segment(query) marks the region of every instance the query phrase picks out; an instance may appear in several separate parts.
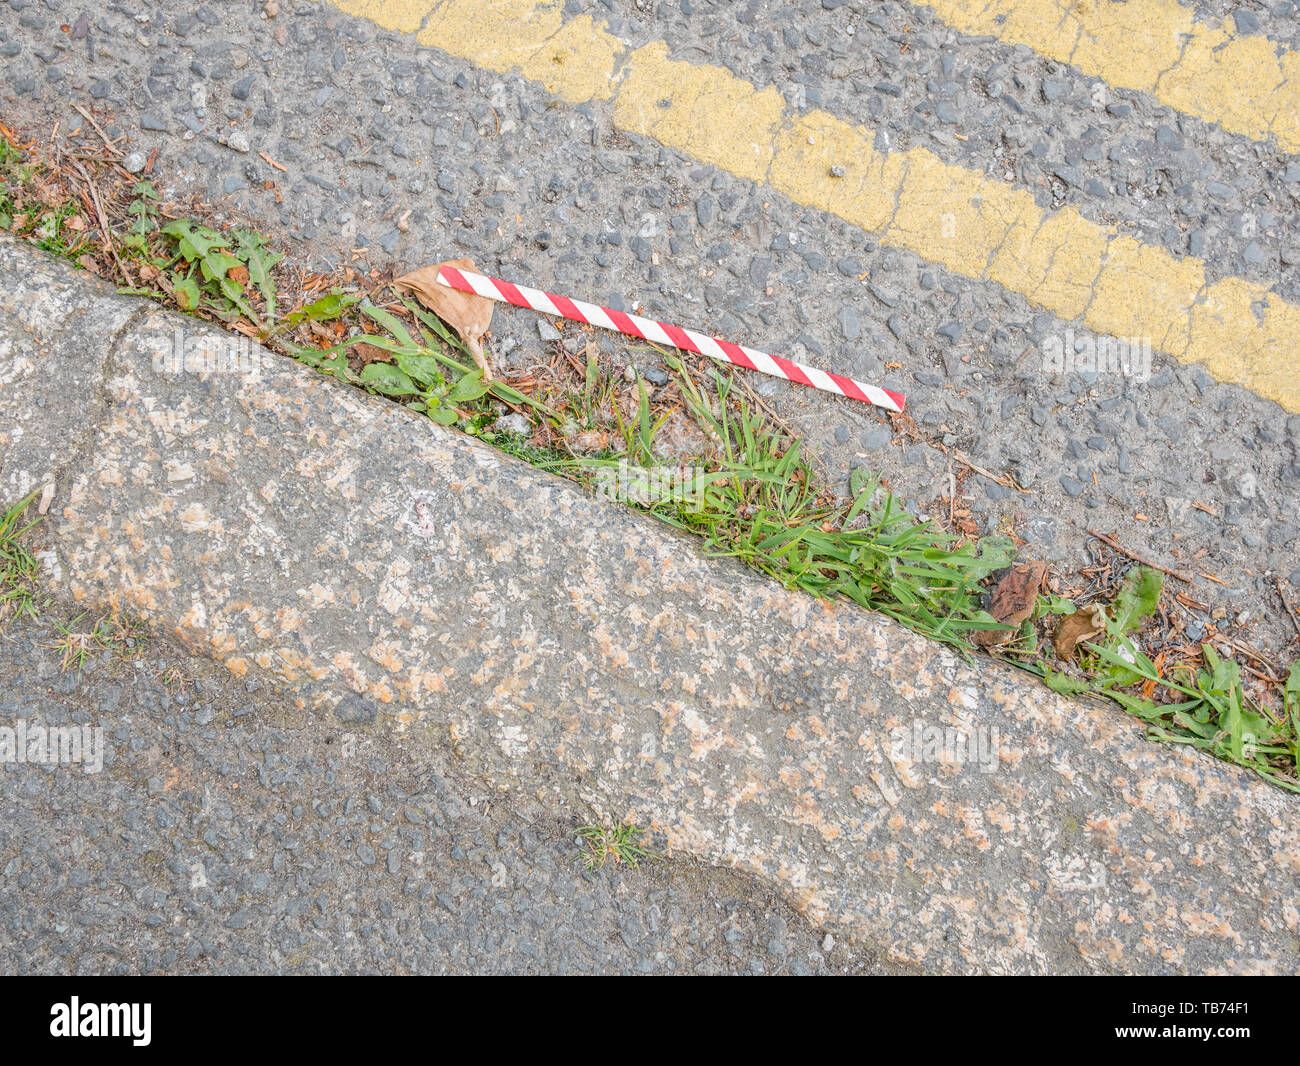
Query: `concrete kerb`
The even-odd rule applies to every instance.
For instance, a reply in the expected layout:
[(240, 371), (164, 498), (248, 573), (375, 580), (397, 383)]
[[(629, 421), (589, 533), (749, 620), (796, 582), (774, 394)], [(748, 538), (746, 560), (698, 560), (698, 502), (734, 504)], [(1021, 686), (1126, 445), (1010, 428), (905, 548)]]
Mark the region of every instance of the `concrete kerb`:
[(323, 730), (393, 730), (410, 746), (448, 746), (492, 788), (555, 808), (633, 816), (676, 853), (745, 871), (770, 883), (818, 924), (929, 972), (1295, 972), (1300, 969), (1300, 806), (1250, 774), (1186, 749), (1147, 743), (1138, 724), (1110, 708), (1066, 700), (995, 662), (974, 665), (876, 615), (788, 592), (741, 568), (701, 557), (688, 539), (458, 434), (187, 319), (120, 296), (31, 250), (0, 240), (0, 482), (7, 494), (57, 480), (48, 520), (54, 592), (87, 608), (124, 607), (212, 655), (234, 674), (266, 676), (298, 696)]

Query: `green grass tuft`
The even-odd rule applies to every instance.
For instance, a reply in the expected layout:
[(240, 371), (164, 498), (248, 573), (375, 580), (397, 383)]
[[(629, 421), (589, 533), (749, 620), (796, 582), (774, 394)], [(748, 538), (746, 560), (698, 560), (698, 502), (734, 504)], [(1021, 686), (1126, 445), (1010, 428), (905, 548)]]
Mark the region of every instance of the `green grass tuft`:
[(593, 824), (580, 827), (577, 836), (584, 842), (586, 850), (581, 858), (588, 871), (595, 872), (611, 862), (636, 868), (641, 860), (659, 858), (657, 854), (638, 843), (645, 831), (630, 824), (621, 823), (612, 825)]
[(39, 516), (24, 524), (24, 513), (35, 497), (35, 493), (13, 505), (0, 516), (0, 633), (10, 619), (19, 618), (36, 619), (43, 605), (39, 587), (39, 562), (23, 543), (24, 536), (40, 522)]

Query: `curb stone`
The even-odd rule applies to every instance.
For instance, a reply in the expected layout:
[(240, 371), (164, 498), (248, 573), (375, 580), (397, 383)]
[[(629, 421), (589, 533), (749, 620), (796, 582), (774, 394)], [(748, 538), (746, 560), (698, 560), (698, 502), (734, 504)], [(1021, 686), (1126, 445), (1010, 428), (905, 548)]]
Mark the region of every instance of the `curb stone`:
[[(556, 808), (631, 814), (677, 852), (748, 873), (771, 885), (817, 924), (929, 973), (1293, 973), (1300, 969), (1300, 811), (1293, 800), (1243, 771), (1190, 750), (1145, 742), (1140, 725), (1110, 708), (1066, 700), (997, 662), (971, 663), (879, 616), (787, 591), (739, 567), (701, 557), (688, 539), (388, 403), (350, 390), (287, 360), (270, 357), (257, 374), (160, 373), (154, 366), (180, 327), (198, 343), (220, 345), (229, 337), (149, 305), (105, 297), (114, 314), (87, 313), (74, 346), (42, 341), (11, 315), (0, 326), (1, 425), (34, 425), (33, 405), (77, 442), (47, 524), (60, 564), (53, 588), (87, 608), (124, 607), (211, 655), (237, 676), (269, 676), (326, 720), (395, 733), (413, 750), (447, 746), (490, 787)], [(28, 250), (0, 241), (0, 278), (21, 278), (30, 321), (53, 320), (71, 288), (98, 309), (100, 286)], [(943, 728), (986, 741), (983, 765), (899, 747), (919, 727)], [(38, 475), (35, 437), (0, 435), (0, 484)], [(102, 405), (84, 403), (87, 378), (95, 376)]]
[(83, 450), (103, 405), (102, 387), (104, 364), (113, 341), (144, 304), (116, 295), (110, 287), (88, 284), (85, 275), (54, 267), (46, 258), (0, 238), (0, 263), (9, 272), (0, 287), (0, 457), (0, 492), (10, 503), (49, 483), (57, 483), (71, 456)]

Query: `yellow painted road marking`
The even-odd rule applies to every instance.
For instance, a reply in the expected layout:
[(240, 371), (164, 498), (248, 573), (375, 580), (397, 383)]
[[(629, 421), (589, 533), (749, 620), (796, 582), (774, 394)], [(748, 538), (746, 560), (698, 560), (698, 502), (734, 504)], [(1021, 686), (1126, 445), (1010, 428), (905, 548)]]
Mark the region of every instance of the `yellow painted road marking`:
[(664, 42), (654, 42), (628, 54), (625, 73), (614, 101), (614, 121), (620, 128), (640, 133), (753, 181), (763, 181), (772, 164), (776, 134), (784, 119), (784, 99), (774, 86), (760, 91), (740, 78), (710, 76), (716, 68), (699, 68), (667, 59), (668, 49)]
[[(384, 17), (368, 12), (365, 17), (388, 29), (397, 29), (396, 22), (408, 26), (418, 11), (417, 24), (425, 23), (416, 36), (419, 44), (435, 47), (493, 71), (516, 70), (570, 104), (611, 98), (616, 57), (626, 50), (626, 46), (585, 15), (564, 23), (561, 5), (513, 0), (448, 0), (434, 5), (397, 0), (384, 4), (359, 4), (369, 8), (383, 6)], [(351, 13), (352, 2), (335, 5)]]
[(747, 179), (766, 183), (798, 203), (820, 209), (882, 236), (882, 240), (971, 278), (991, 280), (1061, 317), (1115, 337), (1150, 337), (1153, 346), (1184, 362), (1204, 362), (1216, 379), (1245, 386), (1295, 412), (1300, 412), (1300, 310), (1261, 285), (1234, 277), (1209, 285), (1203, 259), (1177, 257), (1088, 220), (1074, 207), (1042, 210), (1029, 192), (949, 163), (922, 147), (894, 154), (876, 152), (872, 132), (819, 110), (792, 117), (775, 88), (760, 90), (721, 67), (670, 60), (662, 41), (632, 49), (587, 16), (564, 22), (559, 2), (524, 0), (394, 0), (336, 0), (335, 6), (398, 32), (418, 31), (418, 41), (496, 72), (517, 71), (565, 101), (612, 100), (614, 123)]
[(1194, 20), (1194, 11), (1172, 0), (918, 0), (951, 27), (973, 35), (990, 35), (1008, 43), (1026, 45), (1040, 54), (1069, 64), (1116, 87), (1147, 93), (1166, 105), (1260, 141), (1272, 134), (1286, 152), (1300, 152), (1300, 56), (1261, 36), (1236, 36)]

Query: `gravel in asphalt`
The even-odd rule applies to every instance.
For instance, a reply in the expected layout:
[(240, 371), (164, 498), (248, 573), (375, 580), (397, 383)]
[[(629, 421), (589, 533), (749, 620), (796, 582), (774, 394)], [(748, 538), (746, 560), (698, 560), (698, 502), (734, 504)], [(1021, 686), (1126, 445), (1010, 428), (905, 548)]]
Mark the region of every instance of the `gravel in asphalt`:
[(490, 800), (451, 757), (418, 763), (391, 734), (326, 727), (260, 681), (237, 681), (215, 664), (153, 635), (134, 642), (123, 654), (96, 649), (82, 669), (63, 670), (60, 626), (89, 629), (55, 612), (39, 622), (13, 623), (0, 639), (0, 726), (102, 725), (106, 752), (101, 773), (76, 765), (0, 764), (0, 971), (13, 974), (454, 973), (596, 973), (803, 974), (901, 972), (839, 944), (745, 877), (667, 858), (585, 872), (575, 825)]

